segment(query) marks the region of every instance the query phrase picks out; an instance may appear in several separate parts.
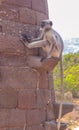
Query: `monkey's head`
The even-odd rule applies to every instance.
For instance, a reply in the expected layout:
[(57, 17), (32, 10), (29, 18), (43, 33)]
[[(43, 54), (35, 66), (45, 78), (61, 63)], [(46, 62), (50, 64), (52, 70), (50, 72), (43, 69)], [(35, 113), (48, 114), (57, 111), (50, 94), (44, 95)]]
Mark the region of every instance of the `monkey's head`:
[(52, 21), (48, 20), (44, 20), (42, 21), (41, 22), (41, 27), (42, 29), (47, 30), (51, 29), (53, 24)]

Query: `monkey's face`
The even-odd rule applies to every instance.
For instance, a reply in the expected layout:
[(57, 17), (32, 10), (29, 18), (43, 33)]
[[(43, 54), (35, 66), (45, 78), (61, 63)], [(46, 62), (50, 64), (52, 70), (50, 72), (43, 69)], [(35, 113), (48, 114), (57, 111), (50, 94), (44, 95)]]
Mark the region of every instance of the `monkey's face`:
[(41, 23), (41, 28), (44, 30), (48, 30), (52, 28), (52, 21), (48, 20), (43, 20)]

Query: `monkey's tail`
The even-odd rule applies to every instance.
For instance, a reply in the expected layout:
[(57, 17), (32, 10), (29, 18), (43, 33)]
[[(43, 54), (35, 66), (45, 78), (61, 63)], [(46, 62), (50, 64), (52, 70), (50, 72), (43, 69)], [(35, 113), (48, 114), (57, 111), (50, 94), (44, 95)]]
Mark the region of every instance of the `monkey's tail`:
[(58, 121), (57, 126), (57, 130), (60, 130), (61, 119), (62, 113), (62, 111), (63, 107), (62, 109), (63, 105), (64, 93), (64, 80), (63, 82), (64, 77), (63, 74), (64, 76), (63, 71), (63, 67), (62, 54), (61, 56), (60, 59), (61, 57), (60, 62), (60, 70), (61, 84), (60, 85), (61, 97), (59, 109)]

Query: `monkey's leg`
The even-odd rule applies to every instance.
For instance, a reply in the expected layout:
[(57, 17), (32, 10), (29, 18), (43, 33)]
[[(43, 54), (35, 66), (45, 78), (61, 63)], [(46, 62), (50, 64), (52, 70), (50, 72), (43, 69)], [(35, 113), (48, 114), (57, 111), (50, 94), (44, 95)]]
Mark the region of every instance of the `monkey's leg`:
[(37, 41), (27, 44), (28, 49), (29, 48), (36, 48), (45, 46), (47, 44), (46, 41), (47, 40), (39, 40), (41, 41)]

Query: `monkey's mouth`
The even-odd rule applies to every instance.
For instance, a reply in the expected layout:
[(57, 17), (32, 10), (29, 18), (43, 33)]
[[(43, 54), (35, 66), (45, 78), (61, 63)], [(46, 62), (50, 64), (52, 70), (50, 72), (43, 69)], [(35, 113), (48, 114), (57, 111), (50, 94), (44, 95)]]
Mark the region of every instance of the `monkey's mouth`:
[(47, 27), (45, 30), (48, 31), (52, 28)]

